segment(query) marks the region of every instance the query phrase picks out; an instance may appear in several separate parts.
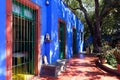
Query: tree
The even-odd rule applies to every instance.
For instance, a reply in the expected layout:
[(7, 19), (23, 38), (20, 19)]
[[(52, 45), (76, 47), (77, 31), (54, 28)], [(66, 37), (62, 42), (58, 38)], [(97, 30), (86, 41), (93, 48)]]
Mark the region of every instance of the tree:
[[(120, 0), (82, 0), (84, 1), (80, 0), (69, 0), (69, 1), (63, 0), (67, 3), (69, 4), (67, 4), (73, 11), (77, 11), (79, 10), (83, 12), (84, 16), (85, 19), (90, 32), (93, 38), (93, 40), (94, 52), (98, 52), (100, 51), (101, 43), (101, 26), (103, 22), (103, 20), (110, 12), (116, 8), (120, 7)], [(83, 4), (83, 1), (87, 2), (89, 1), (93, 1), (94, 3), (94, 10), (92, 16), (90, 15), (87, 9), (88, 7), (86, 9), (86, 6), (83, 6), (86, 4)], [(70, 2), (71, 2), (74, 1), (76, 2), (77, 1), (77, 3), (75, 7), (69, 5)]]

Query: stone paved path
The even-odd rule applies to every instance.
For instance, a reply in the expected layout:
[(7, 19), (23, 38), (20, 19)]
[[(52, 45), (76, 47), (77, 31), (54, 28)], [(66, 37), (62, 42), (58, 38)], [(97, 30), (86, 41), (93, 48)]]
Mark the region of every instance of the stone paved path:
[(95, 61), (97, 58), (98, 57), (89, 56), (85, 56), (85, 57), (81, 59), (81, 55), (74, 57), (70, 59), (67, 65), (67, 67), (66, 71), (65, 71), (59, 76), (58, 77), (58, 78), (49, 77), (45, 76), (47, 77), (42, 77), (37, 80), (120, 80), (120, 77), (118, 77), (114, 75), (108, 73), (100, 69), (95, 65)]

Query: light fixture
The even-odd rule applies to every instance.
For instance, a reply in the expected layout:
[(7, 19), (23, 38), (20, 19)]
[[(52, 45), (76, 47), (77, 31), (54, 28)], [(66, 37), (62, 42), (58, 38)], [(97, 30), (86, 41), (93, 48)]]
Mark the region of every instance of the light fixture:
[(46, 5), (49, 5), (49, 0), (46, 0), (45, 4), (46, 2)]

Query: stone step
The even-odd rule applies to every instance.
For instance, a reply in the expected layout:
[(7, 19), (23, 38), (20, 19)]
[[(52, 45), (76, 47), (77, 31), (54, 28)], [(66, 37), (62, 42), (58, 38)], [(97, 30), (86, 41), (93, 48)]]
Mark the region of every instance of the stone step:
[(66, 68), (67, 59), (61, 59), (57, 60), (55, 63), (44, 65), (43, 63), (41, 70), (41, 74), (39, 75), (44, 76), (51, 76), (56, 77), (62, 73), (60, 72), (63, 72)]

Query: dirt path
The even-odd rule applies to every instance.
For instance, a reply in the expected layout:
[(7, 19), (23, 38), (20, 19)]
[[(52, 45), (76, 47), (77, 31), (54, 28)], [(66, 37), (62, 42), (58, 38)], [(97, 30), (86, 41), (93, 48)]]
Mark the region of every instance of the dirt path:
[(79, 56), (77, 56), (73, 58), (70, 59), (68, 64), (67, 67), (66, 71), (64, 72), (59, 76), (58, 77), (58, 78), (49, 77), (45, 76), (47, 77), (42, 77), (37, 80), (120, 80), (120, 76), (119, 78), (113, 75), (101, 70), (102, 69), (100, 69), (95, 65), (95, 61), (97, 58), (95, 57), (87, 56), (84, 58), (82, 59), (78, 57), (82, 57), (81, 56), (80, 54)]

